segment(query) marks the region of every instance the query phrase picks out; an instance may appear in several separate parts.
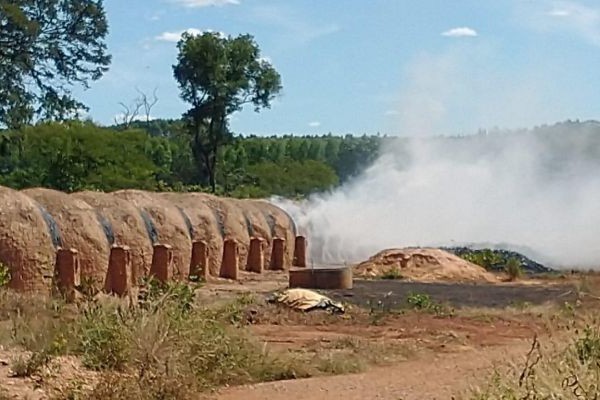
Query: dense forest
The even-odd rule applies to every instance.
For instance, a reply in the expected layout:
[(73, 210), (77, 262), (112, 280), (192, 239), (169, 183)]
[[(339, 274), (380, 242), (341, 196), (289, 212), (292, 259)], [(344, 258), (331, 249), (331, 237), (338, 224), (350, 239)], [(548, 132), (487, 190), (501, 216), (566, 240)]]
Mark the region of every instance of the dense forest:
[[(156, 120), (147, 122), (134, 122), (125, 126), (100, 127), (90, 122), (46, 123), (14, 130), (0, 131), (0, 185), (16, 188), (43, 186), (69, 192), (87, 189), (109, 191), (125, 188), (167, 191), (209, 191), (208, 178), (197, 165), (191, 150), (189, 137), (181, 120)], [(217, 193), (237, 197), (266, 197), (272, 195), (300, 197), (334, 188), (357, 175), (376, 160), (384, 149), (393, 148), (396, 153), (402, 150), (407, 138), (376, 136), (335, 136), (330, 134), (322, 136), (301, 136), (293, 135), (268, 137), (236, 136), (232, 142), (219, 149), (217, 176)], [(506, 147), (505, 143), (513, 137), (533, 136), (539, 139), (541, 153), (547, 155), (545, 162), (550, 170), (561, 170), (561, 165), (574, 161), (600, 164), (600, 124), (596, 122), (567, 121), (562, 123), (520, 131), (483, 131), (476, 135), (427, 139), (439, 141), (447, 151), (473, 159)]]
[[(207, 177), (195, 163), (188, 135), (180, 120), (156, 120), (148, 122), (135, 122), (126, 126), (99, 127), (90, 122), (46, 123), (15, 130), (0, 131), (0, 185), (18, 188), (42, 186), (69, 192), (87, 189), (109, 191), (125, 188), (136, 188), (148, 190), (197, 191), (208, 190)], [(273, 137), (239, 136), (219, 150), (217, 175), (218, 193), (238, 197), (262, 197), (272, 195), (296, 197), (332, 188), (356, 175), (378, 157), (382, 136), (294, 136)]]

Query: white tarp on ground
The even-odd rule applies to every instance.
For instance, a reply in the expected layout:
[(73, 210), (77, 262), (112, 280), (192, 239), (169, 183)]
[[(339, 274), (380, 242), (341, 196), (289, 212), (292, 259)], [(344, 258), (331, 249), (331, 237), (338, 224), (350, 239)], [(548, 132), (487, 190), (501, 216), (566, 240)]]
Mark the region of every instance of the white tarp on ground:
[(276, 302), (297, 310), (304, 311), (310, 311), (316, 309), (330, 309), (339, 312), (344, 312), (344, 307), (341, 303), (333, 301), (333, 300), (312, 290), (297, 288), (288, 289), (280, 293), (276, 293), (270, 300), (272, 302)]

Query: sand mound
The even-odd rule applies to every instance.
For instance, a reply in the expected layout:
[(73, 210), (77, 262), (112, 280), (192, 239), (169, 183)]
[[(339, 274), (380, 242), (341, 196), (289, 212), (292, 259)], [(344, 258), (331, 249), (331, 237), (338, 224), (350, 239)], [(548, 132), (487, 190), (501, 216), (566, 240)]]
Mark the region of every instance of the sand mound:
[(365, 277), (381, 277), (385, 275), (397, 274), (399, 279), (427, 282), (439, 281), (460, 282), (499, 282), (499, 278), (478, 265), (466, 261), (455, 255), (440, 249), (424, 248), (407, 248), (403, 249), (389, 249), (381, 252), (354, 267), (354, 276)]

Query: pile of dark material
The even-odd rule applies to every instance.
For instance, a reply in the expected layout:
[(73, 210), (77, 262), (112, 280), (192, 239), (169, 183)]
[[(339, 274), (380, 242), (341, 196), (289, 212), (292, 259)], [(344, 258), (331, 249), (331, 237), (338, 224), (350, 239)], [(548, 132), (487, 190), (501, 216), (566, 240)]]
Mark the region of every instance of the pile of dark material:
[(503, 271), (507, 263), (511, 259), (516, 259), (520, 261), (523, 272), (527, 274), (536, 274), (553, 272), (554, 270), (528, 258), (522, 254), (515, 251), (500, 249), (479, 248), (461, 247), (444, 247), (443, 250), (450, 252), (468, 261), (472, 262), (492, 271)]

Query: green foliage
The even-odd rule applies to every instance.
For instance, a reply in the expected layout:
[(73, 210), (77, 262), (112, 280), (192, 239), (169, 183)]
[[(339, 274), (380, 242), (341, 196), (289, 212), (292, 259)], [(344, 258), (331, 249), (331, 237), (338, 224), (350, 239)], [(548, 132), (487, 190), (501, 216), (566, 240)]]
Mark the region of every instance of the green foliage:
[(428, 294), (416, 293), (410, 293), (407, 297), (406, 301), (408, 305), (414, 309), (431, 313), (438, 315), (444, 314), (445, 310), (443, 306), (432, 299)]
[(473, 250), (467, 253), (461, 255), (462, 258), (468, 261), (478, 265), (486, 269), (487, 270), (491, 270), (493, 266), (502, 263), (504, 261), (500, 255), (496, 253), (489, 249), (484, 249), (480, 250)]
[(575, 343), (575, 350), (578, 360), (583, 364), (593, 363), (600, 368), (600, 332), (597, 327), (587, 326), (583, 329), (583, 335), (578, 338)]
[[(59, 124), (41, 124), (15, 131), (6, 131), (0, 134), (0, 184), (18, 189), (29, 187), (44, 186), (68, 192), (87, 190), (112, 191), (127, 188), (167, 191), (204, 191), (209, 189), (200, 185), (207, 177), (198, 169), (187, 134), (181, 121), (159, 121), (150, 121), (149, 134), (139, 130), (123, 130), (118, 126), (114, 128), (101, 128), (90, 123), (74, 122)], [(230, 144), (223, 146), (219, 151), (217, 175), (219, 194), (243, 198), (256, 198), (274, 195), (300, 197), (334, 188), (350, 176), (339, 176), (339, 148), (362, 148), (380, 140), (376, 137), (335, 137), (328, 135), (308, 137), (238, 137)], [(359, 170), (365, 158), (359, 153), (344, 154), (346, 169)], [(369, 158), (377, 157), (377, 149), (373, 152)], [(146, 129), (144, 124), (131, 124)]]
[(107, 55), (104, 40), (109, 31), (102, 0), (70, 0), (18, 1), (0, 0), (0, 94), (0, 126), (19, 127), (29, 122), (36, 116), (46, 119), (65, 120), (72, 116), (76, 110), (85, 107), (72, 97), (69, 86), (77, 83), (87, 87), (88, 80), (97, 80), (107, 71), (111, 58)]
[(128, 330), (126, 324), (127, 320), (120, 309), (110, 309), (100, 306), (91, 306), (84, 311), (82, 319), (79, 326), (77, 335), (79, 342), (78, 351), (82, 356), (83, 364), (88, 368), (95, 370), (122, 370), (128, 360), (129, 342)]
[(270, 103), (281, 89), (281, 78), (271, 64), (260, 57), (260, 50), (251, 35), (242, 35), (235, 37), (224, 37), (217, 33), (207, 32), (199, 35), (184, 34), (178, 44), (178, 52), (177, 64), (173, 66), (174, 76), (180, 86), (182, 99), (192, 106), (183, 116), (191, 138), (191, 148), (196, 161), (206, 174), (212, 191), (216, 192), (216, 177), (219, 149), (233, 140), (232, 134), (228, 127), (230, 115), (242, 109), (245, 104), (253, 104), (255, 111), (270, 107)]
[(398, 280), (403, 279), (403, 277), (401, 273), (399, 268), (390, 268), (390, 269), (386, 271), (381, 275), (381, 279), (388, 280)]
[(126, 188), (154, 189), (157, 185), (157, 174), (163, 169), (169, 170), (169, 144), (165, 139), (149, 138), (145, 133), (138, 131), (117, 132), (96, 127), (90, 124), (73, 123), (71, 124), (44, 124), (9, 133), (10, 137), (18, 138), (19, 148), (15, 147), (6, 157), (0, 156), (0, 184), (20, 189), (25, 187), (42, 186), (68, 192), (83, 190), (102, 190), (109, 191)]
[(505, 266), (505, 270), (508, 275), (510, 280), (512, 281), (522, 277), (523, 273), (523, 269), (520, 260), (516, 258), (512, 258), (507, 261), (507, 262)]
[(10, 282), (11, 278), (10, 269), (5, 265), (1, 262), (0, 263), (0, 288), (7, 286)]

